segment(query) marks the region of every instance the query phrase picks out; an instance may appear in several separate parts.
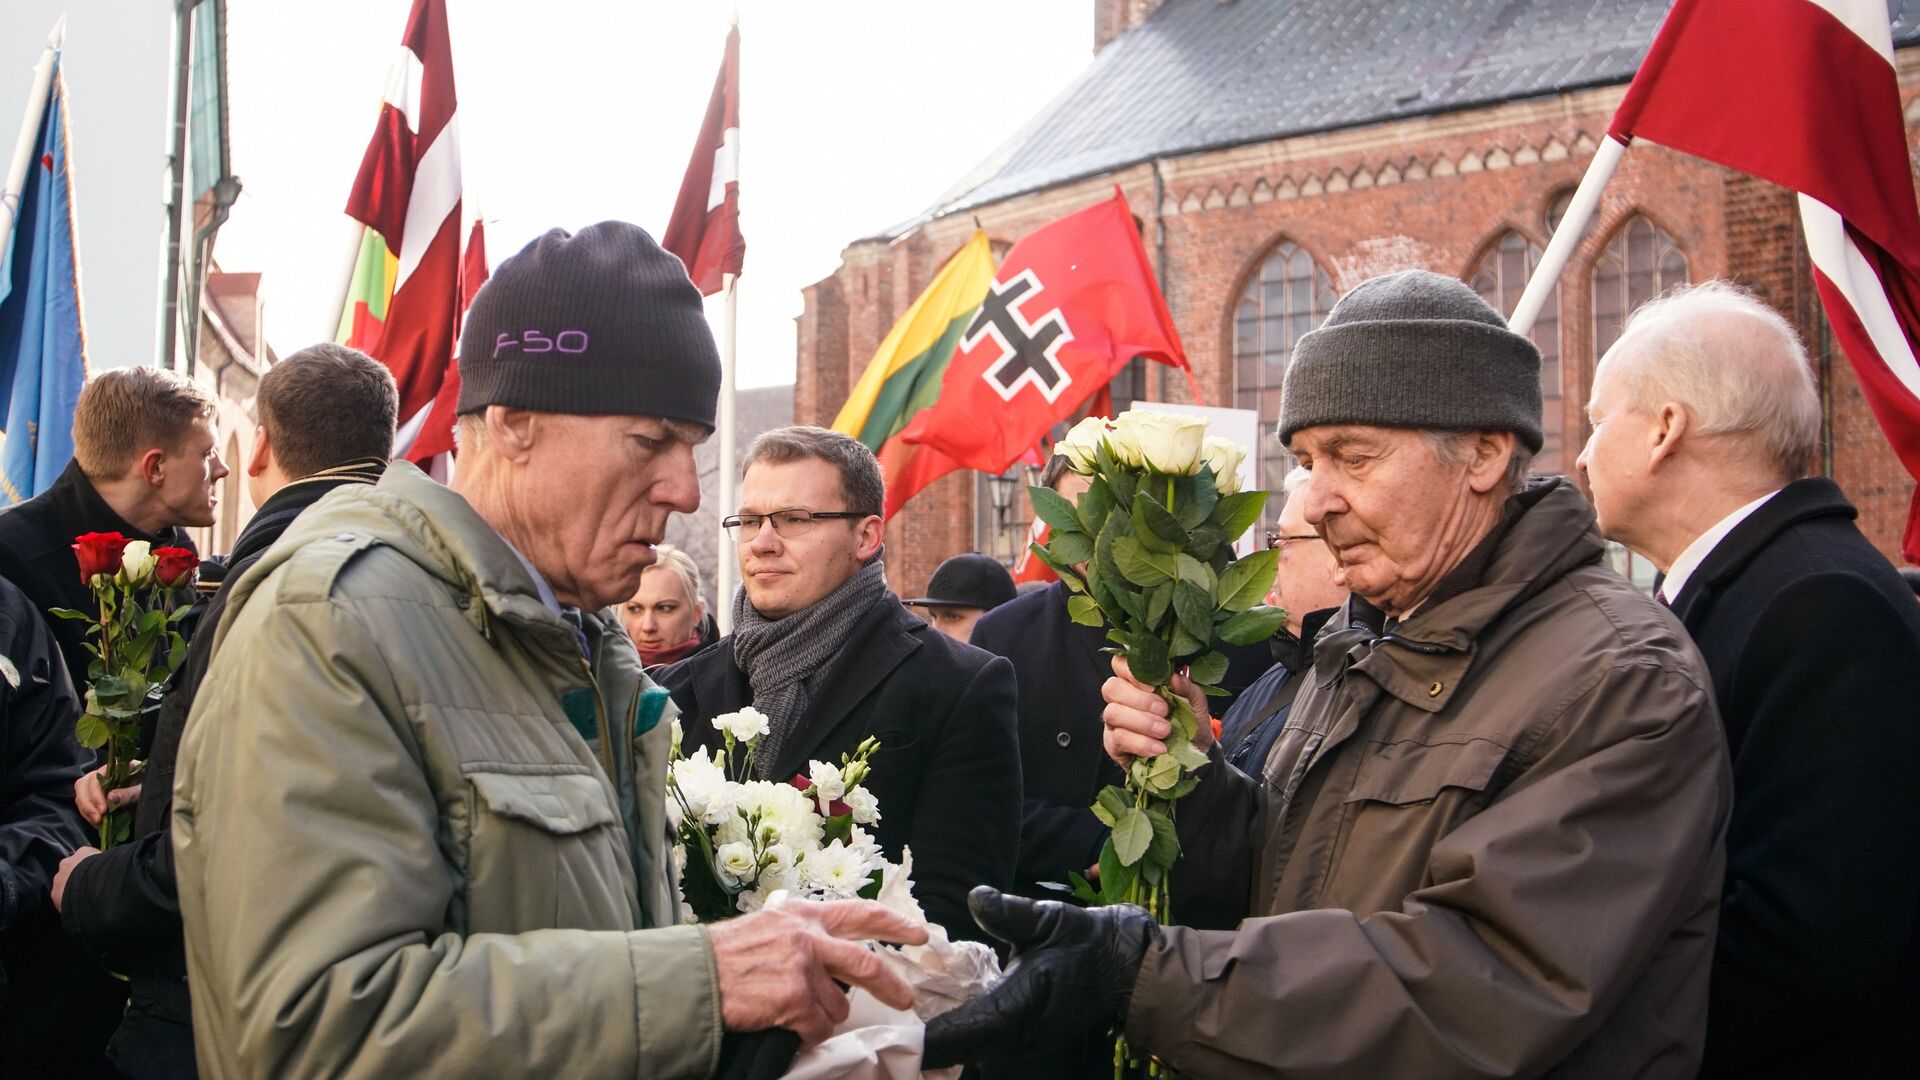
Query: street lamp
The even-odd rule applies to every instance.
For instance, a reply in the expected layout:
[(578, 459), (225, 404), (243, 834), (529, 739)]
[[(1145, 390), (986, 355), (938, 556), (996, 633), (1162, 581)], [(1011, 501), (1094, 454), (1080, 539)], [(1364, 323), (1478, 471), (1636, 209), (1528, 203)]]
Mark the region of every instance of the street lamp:
[(999, 558), (1003, 549), (1010, 555), (1012, 550), (1010, 531), (1013, 504), (1019, 479), (1018, 467), (1007, 472), (989, 477), (991, 497), (995, 513), (996, 554)]

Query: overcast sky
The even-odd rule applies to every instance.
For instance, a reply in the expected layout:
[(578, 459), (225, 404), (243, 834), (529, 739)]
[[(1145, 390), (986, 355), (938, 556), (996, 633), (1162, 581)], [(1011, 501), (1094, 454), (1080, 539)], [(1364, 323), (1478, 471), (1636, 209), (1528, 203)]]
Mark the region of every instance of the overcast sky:
[[(1093, 5), (1085, 0), (976, 0), (964, 6), (921, 0), (742, 0), (742, 215), (749, 248), (740, 291), (740, 385), (791, 382), (802, 287), (834, 271), (845, 244), (916, 214), (1064, 87), (1090, 59)], [(484, 216), (494, 263), (546, 229), (620, 217), (663, 232), (717, 70), (730, 0), (448, 0), (458, 90), (467, 217)], [(265, 272), (268, 338), (283, 353), (333, 333), (351, 231), (341, 211), (368, 138), (411, 0), (229, 0), (229, 55), (232, 162), (245, 188), (215, 253), (225, 270)], [(0, 117), (11, 134), (43, 36), (63, 10), (70, 14), (64, 66), (72, 95), (84, 289), (93, 359), (98, 366), (152, 359), (161, 238), (169, 33), (169, 0), (5, 0), (0, 5)]]

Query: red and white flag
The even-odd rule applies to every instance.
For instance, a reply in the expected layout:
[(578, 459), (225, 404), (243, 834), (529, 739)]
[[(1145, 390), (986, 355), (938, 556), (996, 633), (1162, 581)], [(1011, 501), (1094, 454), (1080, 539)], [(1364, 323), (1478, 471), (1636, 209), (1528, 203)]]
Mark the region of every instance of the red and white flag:
[[(1623, 143), (1637, 136), (1766, 179), (1796, 192), (1815, 280), (1827, 317), (1885, 434), (1909, 473), (1920, 478), (1920, 249), (1920, 227), (1892, 47), (1891, 29), (1885, 0), (1677, 0), (1615, 115), (1609, 134)], [(1902, 544), (1905, 559), (1920, 563), (1920, 496), (1917, 491)]]
[(373, 355), (392, 369), (401, 395), (395, 456), (419, 462), (451, 449), (451, 406), (443, 426), (433, 406), (457, 375), (453, 360), (461, 305), (460, 221), (462, 191), (455, 84), (444, 0), (415, 0), (390, 76), (376, 127), (345, 208), (348, 215), (365, 226), (338, 338)]
[(727, 36), (721, 70), (661, 246), (679, 257), (702, 295), (710, 295), (724, 288), (724, 274), (740, 274), (746, 246), (738, 222), (739, 98), (739, 33), (736, 25)]

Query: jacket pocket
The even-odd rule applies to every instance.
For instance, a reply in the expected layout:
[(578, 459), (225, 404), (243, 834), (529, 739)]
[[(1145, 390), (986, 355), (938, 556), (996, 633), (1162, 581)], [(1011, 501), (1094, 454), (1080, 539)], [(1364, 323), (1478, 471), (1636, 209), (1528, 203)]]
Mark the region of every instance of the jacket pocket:
[(1463, 742), (1431, 744), (1404, 742), (1388, 744), (1366, 758), (1359, 767), (1345, 800), (1349, 802), (1369, 801), (1403, 806), (1432, 801), (1448, 787), (1477, 792), (1486, 788), (1507, 756), (1507, 748), (1488, 740), (1476, 739)]
[(516, 932), (545, 928), (628, 929), (633, 921), (631, 871), (622, 852), (622, 833), (612, 801), (601, 780), (591, 773), (530, 774), (478, 771), (466, 774), (474, 797), (465, 877), (470, 932)]

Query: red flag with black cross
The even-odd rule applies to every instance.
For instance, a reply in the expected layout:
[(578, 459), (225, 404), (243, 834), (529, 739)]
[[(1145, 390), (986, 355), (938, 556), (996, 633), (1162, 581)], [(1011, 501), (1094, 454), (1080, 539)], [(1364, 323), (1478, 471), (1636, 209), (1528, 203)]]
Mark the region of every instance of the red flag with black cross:
[(1138, 355), (1186, 370), (1189, 365), (1125, 197), (1117, 188), (1113, 198), (1049, 224), (1021, 239), (1007, 254), (978, 313), (968, 327), (945, 374), (938, 399), (900, 434), (904, 441), (931, 447), (965, 467), (996, 474), (1006, 470), (1056, 423), (1067, 418)]

